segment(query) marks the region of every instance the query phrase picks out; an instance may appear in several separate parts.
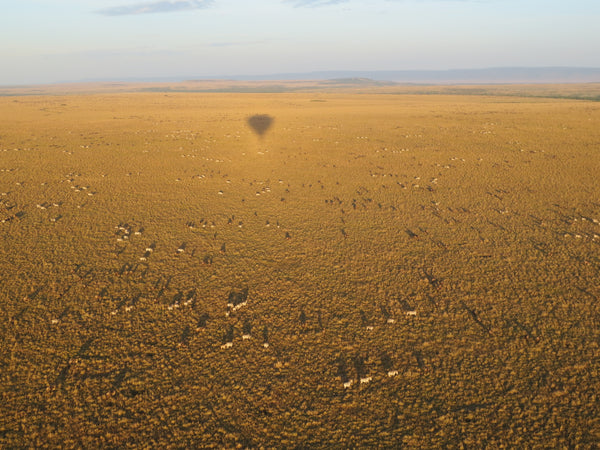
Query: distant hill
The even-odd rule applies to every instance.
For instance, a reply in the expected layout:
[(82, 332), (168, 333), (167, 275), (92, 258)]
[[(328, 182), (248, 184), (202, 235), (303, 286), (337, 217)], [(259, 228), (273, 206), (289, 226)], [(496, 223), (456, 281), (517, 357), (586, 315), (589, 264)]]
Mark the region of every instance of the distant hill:
[[(121, 83), (125, 84), (142, 83), (221, 82), (226, 81), (245, 82), (243, 81), (262, 82), (281, 81), (326, 82), (337, 85), (368, 86), (385, 86), (393, 83), (423, 85), (484, 84), (540, 84), (563, 83), (589, 83), (600, 82), (600, 68), (564, 67), (498, 67), (494, 68), (437, 70), (388, 70), (354, 71), (341, 70), (247, 75), (248, 74), (209, 76), (185, 75), (177, 76), (101, 78), (64, 81), (45, 85), (64, 85), (100, 83)], [(0, 85), (0, 88), (24, 88), (26, 85)]]
[(427, 84), (496, 84), (519, 83), (575, 83), (600, 82), (600, 68), (548, 67), (529, 68), (525, 67), (501, 67), (497, 68), (441, 70), (415, 70), (393, 71), (326, 71), (302, 73), (292, 73), (230, 77), (222, 77), (222, 79), (232, 79), (248, 81), (253, 80), (337, 80), (353, 80), (355, 85), (357, 80), (366, 79), (373, 81), (382, 81), (402, 83)]
[(433, 71), (386, 71), (358, 72), (338, 71), (211, 78), (203, 77), (107, 80), (49, 84), (45, 85), (0, 86), (0, 96), (61, 94), (73, 94), (151, 92), (178, 93), (273, 93), (296, 92), (359, 92), (409, 94), (476, 95), (491, 95), (560, 98), (600, 101), (600, 68), (559, 68), (509, 68)]
[(385, 80), (381, 80), (381, 81), (369, 78), (361, 77), (353, 77), (351, 78), (339, 78), (323, 79), (319, 80), (321, 85), (334, 85), (339, 87), (348, 86), (357, 87), (364, 86), (362, 87), (371, 86), (386, 86), (395, 85), (396, 83), (391, 81)]

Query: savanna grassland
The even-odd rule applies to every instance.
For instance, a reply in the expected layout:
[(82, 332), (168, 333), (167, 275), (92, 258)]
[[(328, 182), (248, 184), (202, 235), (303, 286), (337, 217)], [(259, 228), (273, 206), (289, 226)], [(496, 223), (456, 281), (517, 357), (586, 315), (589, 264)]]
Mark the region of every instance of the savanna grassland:
[[(266, 94), (155, 93), (0, 97), (0, 447), (322, 448), (425, 447), (591, 447), (600, 443), (600, 102), (504, 96), (316, 93)], [(245, 121), (257, 113), (273, 117), (271, 128), (260, 138)]]

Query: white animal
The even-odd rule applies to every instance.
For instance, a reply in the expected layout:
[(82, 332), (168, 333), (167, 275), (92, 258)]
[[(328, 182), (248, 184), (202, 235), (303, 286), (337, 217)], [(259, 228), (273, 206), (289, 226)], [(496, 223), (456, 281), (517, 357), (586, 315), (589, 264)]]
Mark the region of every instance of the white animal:
[(360, 384), (370, 383), (368, 382), (372, 381), (372, 377), (370, 376), (366, 377), (364, 377), (360, 378)]
[(417, 311), (415, 310), (407, 310), (409, 311), (405, 311), (406, 316), (415, 316), (417, 315)]
[(227, 342), (221, 345), (221, 349), (227, 349), (233, 347), (233, 343), (231, 342)]
[(353, 380), (349, 380), (349, 381), (343, 383), (343, 387), (346, 388), (350, 388), (352, 386), (353, 382)]
[(391, 370), (387, 372), (387, 376), (390, 377), (392, 377), (398, 375), (398, 371), (396, 370)]
[(231, 304), (228, 304), (228, 306), (231, 305), (232, 308), (234, 312), (235, 311), (247, 305), (247, 303), (245, 300), (244, 302), (237, 304), (239, 305), (234, 306)]

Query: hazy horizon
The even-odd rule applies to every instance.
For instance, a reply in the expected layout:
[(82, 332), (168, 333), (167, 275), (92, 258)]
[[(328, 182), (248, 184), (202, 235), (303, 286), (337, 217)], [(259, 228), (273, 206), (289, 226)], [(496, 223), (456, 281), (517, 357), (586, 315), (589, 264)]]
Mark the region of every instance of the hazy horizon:
[(3, 7), (0, 36), (5, 45), (0, 46), (3, 69), (0, 75), (0, 85), (42, 84), (85, 80), (257, 76), (267, 74), (303, 73), (326, 71), (387, 71), (477, 69), (503, 67), (563, 67), (600, 68), (600, 42), (596, 25), (600, 20), (600, 4), (587, 0), (576, 0), (568, 3), (555, 1), (441, 0), (377, 0), (368, 3), (350, 0), (260, 0), (251, 4), (237, 0), (110, 0), (24, 0)]

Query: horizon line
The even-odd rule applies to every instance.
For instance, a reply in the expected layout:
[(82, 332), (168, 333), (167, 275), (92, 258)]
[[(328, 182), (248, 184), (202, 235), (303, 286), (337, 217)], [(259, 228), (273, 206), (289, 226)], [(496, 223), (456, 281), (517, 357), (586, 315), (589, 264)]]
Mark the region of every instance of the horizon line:
[[(319, 70), (300, 72), (275, 72), (256, 75), (246, 74), (229, 75), (159, 76), (134, 76), (87, 78), (76, 80), (66, 80), (18, 84), (0, 84), (1, 88), (12, 88), (57, 85), (99, 83), (151, 83), (203, 81), (251, 81), (255, 82), (278, 81), (325, 81), (343, 78), (366, 78), (374, 81), (421, 84), (427, 84), (458, 83), (458, 81), (440, 79), (436, 80), (421, 80), (415, 79), (411, 81), (380, 78), (376, 76), (393, 75), (442, 75), (475, 74), (496, 71), (528, 71), (532, 76), (534, 72), (568, 71), (574, 76), (590, 75), (589, 71), (598, 77), (595, 81), (563, 81), (567, 83), (590, 82), (600, 82), (600, 67), (567, 66), (492, 66), (481, 68), (437, 69), (399, 69), (349, 70), (341, 69)], [(494, 84), (501, 83), (512, 84), (519, 83), (519, 81), (502, 81), (481, 79), (474, 84)], [(552, 80), (546, 81), (540, 80), (535, 83), (552, 83)], [(507, 77), (511, 74), (499, 74)]]

